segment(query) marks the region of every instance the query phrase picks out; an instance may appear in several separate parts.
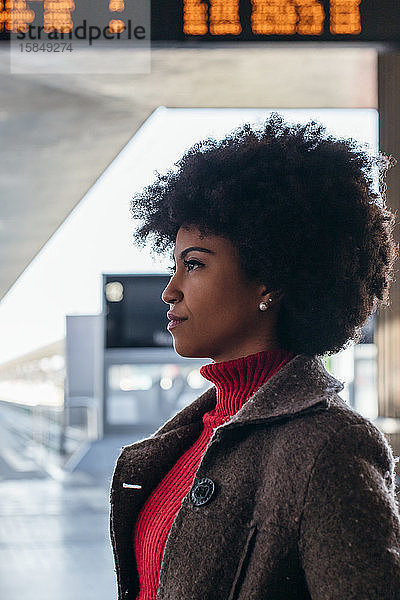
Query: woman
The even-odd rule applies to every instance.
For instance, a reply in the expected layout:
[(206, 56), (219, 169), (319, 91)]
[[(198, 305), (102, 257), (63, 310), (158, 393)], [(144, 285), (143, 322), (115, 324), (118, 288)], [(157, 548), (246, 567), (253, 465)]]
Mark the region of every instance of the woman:
[(373, 158), (351, 141), (326, 136), (324, 128), (313, 121), (305, 125), (290, 125), (274, 112), (258, 131), (245, 124), (221, 141), (209, 139), (192, 147), (165, 176), (158, 174), (155, 182), (132, 199), (132, 215), (144, 221), (134, 237), (141, 244), (152, 235), (154, 251), (163, 252), (174, 244), (172, 276), (161, 297), (169, 307), (169, 329), (178, 355), (213, 359), (199, 370), (214, 385), (150, 437), (123, 448), (116, 465), (111, 488), (111, 531), (120, 600), (391, 600), (400, 599), (400, 518), (394, 483), (394, 457), (385, 437), (372, 423), (348, 406), (338, 394), (344, 385), (326, 372), (320, 357), (338, 352), (352, 341), (360, 341), (362, 326), (377, 307), (389, 304), (388, 292), (398, 248), (393, 239), (394, 217), (373, 185), (373, 169), (379, 167), (381, 187), (390, 161), (383, 154)]

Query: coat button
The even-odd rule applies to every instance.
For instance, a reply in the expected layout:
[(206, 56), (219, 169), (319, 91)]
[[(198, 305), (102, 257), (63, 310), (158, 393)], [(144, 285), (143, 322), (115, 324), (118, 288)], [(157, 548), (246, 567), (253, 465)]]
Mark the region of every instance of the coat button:
[(195, 506), (200, 506), (206, 504), (210, 499), (214, 493), (215, 489), (215, 483), (210, 479), (206, 477), (199, 479), (193, 487), (190, 492), (190, 498), (192, 502)]

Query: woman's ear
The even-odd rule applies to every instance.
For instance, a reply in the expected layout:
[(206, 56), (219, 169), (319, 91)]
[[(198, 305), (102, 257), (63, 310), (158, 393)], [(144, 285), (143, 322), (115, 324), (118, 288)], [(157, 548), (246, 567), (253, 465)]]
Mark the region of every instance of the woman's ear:
[(270, 290), (264, 289), (261, 293), (262, 296), (264, 296), (269, 293), (271, 293), (274, 299), (274, 300), (279, 301), (281, 300), (284, 294), (283, 294), (282, 290)]

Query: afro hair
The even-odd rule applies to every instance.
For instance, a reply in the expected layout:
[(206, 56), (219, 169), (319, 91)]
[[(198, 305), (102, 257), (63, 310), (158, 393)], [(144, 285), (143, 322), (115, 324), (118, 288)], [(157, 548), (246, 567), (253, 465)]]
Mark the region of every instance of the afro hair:
[(195, 144), (164, 174), (155, 171), (156, 180), (131, 199), (131, 216), (142, 221), (134, 236), (134, 242), (140, 246), (150, 240), (153, 253), (160, 254), (173, 247), (179, 228), (183, 225), (196, 226), (202, 235), (220, 235), (230, 240), (239, 252), (240, 264), (248, 279), (265, 284), (269, 291), (280, 290), (282, 294), (277, 321), (277, 334), (281, 347), (294, 352), (312, 355), (334, 354), (352, 342), (360, 342), (362, 327), (379, 306), (389, 306), (389, 290), (399, 249), (392, 235), (396, 216), (385, 205), (385, 174), (397, 161), (381, 152), (375, 154), (352, 139), (339, 139), (327, 134), (324, 126), (312, 120), (305, 124), (289, 124), (277, 113), (271, 113), (268, 119), (256, 128), (247, 122), (219, 141), (211, 137)]

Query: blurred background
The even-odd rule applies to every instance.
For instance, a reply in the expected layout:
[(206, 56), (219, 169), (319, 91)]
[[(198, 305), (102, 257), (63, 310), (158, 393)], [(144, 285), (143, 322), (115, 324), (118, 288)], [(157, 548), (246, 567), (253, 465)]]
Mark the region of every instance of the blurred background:
[[(151, 2), (151, 27), (147, 34), (150, 62), (138, 72), (131, 68), (137, 49), (126, 46), (118, 56), (118, 71), (111, 66), (99, 73), (90, 65), (104, 65), (111, 48), (101, 45), (92, 48), (75, 73), (47, 66), (39, 71), (13, 59), (13, 3), (0, 2), (0, 133), (1, 137), (0, 276), (0, 558), (0, 597), (9, 600), (70, 600), (78, 598), (104, 600), (117, 597), (108, 531), (109, 491), (114, 464), (123, 446), (152, 434), (164, 422), (206, 390), (210, 384), (200, 376), (199, 369), (206, 359), (184, 359), (174, 352), (160, 295), (168, 280), (169, 257), (154, 259), (147, 250), (135, 248), (131, 237), (138, 224), (129, 215), (130, 197), (175, 162), (190, 145), (210, 135), (221, 137), (243, 122), (259, 123), (275, 110), (292, 122), (321, 121), (333, 135), (351, 137), (400, 159), (400, 5), (391, 0), (382, 8), (372, 1), (309, 1), (308, 13), (294, 0)], [(391, 306), (373, 316), (365, 325), (361, 342), (323, 361), (328, 371), (345, 383), (342, 399), (382, 429), (397, 458), (400, 453), (400, 322), (399, 281), (392, 283)], [(387, 204), (396, 211), (400, 202), (400, 167), (388, 173)], [(24, 14), (44, 3), (34, 0), (24, 3)], [(127, 0), (119, 17), (130, 8)]]

